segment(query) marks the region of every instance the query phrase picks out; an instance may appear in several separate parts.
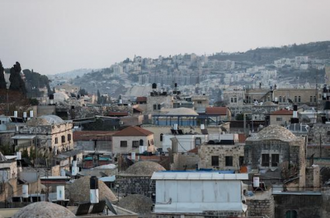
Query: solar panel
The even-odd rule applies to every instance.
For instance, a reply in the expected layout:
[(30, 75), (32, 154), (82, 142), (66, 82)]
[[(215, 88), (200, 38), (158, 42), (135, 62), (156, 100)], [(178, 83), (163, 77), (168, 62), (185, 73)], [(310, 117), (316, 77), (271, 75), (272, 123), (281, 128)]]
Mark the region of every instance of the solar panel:
[(106, 203), (105, 200), (101, 200), (103, 201), (99, 201), (99, 203), (93, 205), (92, 211), (91, 212), (92, 214), (97, 213), (103, 213)]
[(77, 217), (79, 215), (84, 215), (88, 214), (90, 207), (91, 203), (89, 202), (85, 203), (83, 203), (79, 204), (77, 209), (76, 213)]
[(106, 199), (106, 204), (108, 208), (113, 214), (117, 215), (117, 212), (116, 211), (112, 205), (112, 204), (106, 197), (105, 201)]

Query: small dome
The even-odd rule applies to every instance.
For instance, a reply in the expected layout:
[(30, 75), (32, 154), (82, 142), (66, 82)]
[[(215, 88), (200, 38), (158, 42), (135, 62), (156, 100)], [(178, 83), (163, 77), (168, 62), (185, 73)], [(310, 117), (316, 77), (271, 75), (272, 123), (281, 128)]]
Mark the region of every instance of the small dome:
[(197, 112), (192, 109), (188, 108), (174, 108), (176, 109), (172, 109), (166, 114), (169, 115), (177, 116), (180, 115), (193, 115), (197, 116), (198, 114)]
[(247, 139), (248, 140), (272, 140), (272, 139), (284, 141), (289, 141), (296, 140), (297, 138), (291, 131), (281, 126), (277, 125), (271, 125), (267, 127), (266, 127), (260, 131), (255, 135), (254, 136)]
[[(70, 201), (77, 202), (89, 202), (90, 200), (90, 176), (84, 176), (74, 181), (74, 183), (70, 184), (68, 188), (68, 197)], [(117, 201), (117, 199), (115, 195), (111, 190), (112, 189), (108, 188), (104, 182), (99, 180), (98, 182), (99, 190), (99, 198), (100, 200), (104, 200), (106, 198), (110, 200), (112, 202)]]
[(128, 174), (140, 176), (152, 176), (153, 173), (159, 171), (165, 171), (166, 169), (158, 163), (150, 161), (139, 161), (128, 168), (125, 172), (125, 174)]
[(30, 120), (27, 123), (28, 126), (32, 126), (47, 125), (55, 125), (64, 124), (65, 122), (64, 120), (59, 117), (55, 115), (42, 115), (44, 116), (37, 117)]
[(48, 202), (36, 202), (38, 203), (33, 203), (28, 205), (28, 206), (21, 208), (18, 212), (17, 211), (13, 217), (14, 218), (32, 218), (41, 217), (54, 218), (65, 217), (67, 218), (76, 217), (71, 211), (64, 207), (57, 204), (52, 203)]
[(127, 209), (136, 213), (140, 215), (144, 215), (149, 214), (153, 211), (152, 210), (153, 203), (151, 199), (145, 196), (137, 194), (132, 194), (134, 195), (129, 195), (125, 197), (119, 201), (118, 206)]

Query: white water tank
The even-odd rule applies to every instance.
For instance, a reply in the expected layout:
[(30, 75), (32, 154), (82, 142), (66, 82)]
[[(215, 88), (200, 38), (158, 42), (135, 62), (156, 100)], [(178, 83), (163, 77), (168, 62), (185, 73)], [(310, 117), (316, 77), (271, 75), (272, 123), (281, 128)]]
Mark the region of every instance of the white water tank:
[(253, 177), (253, 187), (258, 188), (260, 185), (260, 178), (258, 177)]
[(90, 179), (90, 203), (94, 204), (99, 203), (99, 195), (98, 182), (98, 178), (94, 176), (93, 175)]
[(23, 118), (27, 118), (27, 112), (23, 112)]
[(200, 127), (201, 130), (205, 129), (205, 125), (203, 124), (201, 124)]
[(61, 169), (60, 174), (62, 176), (66, 176), (65, 170), (63, 169)]
[(34, 114), (32, 109), (30, 112), (30, 118), (33, 118)]
[(63, 186), (58, 186), (56, 187), (57, 193), (57, 200), (65, 200), (65, 187)]
[(23, 185), (22, 188), (22, 197), (24, 198), (28, 198), (29, 197), (28, 190), (28, 185)]
[(14, 111), (14, 117), (18, 117), (18, 111)]
[(137, 153), (133, 152), (131, 154), (131, 159), (134, 160), (136, 159), (136, 154)]
[(79, 168), (75, 166), (72, 166), (72, 170), (71, 174), (74, 176), (76, 176), (78, 172), (78, 170)]
[(178, 130), (178, 124), (174, 124), (174, 128), (172, 129), (177, 130)]

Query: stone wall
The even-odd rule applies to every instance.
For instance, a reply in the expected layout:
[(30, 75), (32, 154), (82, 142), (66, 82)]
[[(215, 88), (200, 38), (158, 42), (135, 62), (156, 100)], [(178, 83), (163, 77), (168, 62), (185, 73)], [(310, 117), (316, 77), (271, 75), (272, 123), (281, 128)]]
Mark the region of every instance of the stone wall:
[[(115, 184), (115, 188), (118, 183), (119, 187), (119, 193), (123, 194), (125, 196), (131, 194), (140, 194), (149, 197), (151, 197), (154, 192), (155, 195), (155, 181), (150, 179), (152, 178), (151, 177), (141, 176), (120, 176), (120, 175), (115, 177), (117, 177)], [(116, 192), (118, 191), (117, 189)]]

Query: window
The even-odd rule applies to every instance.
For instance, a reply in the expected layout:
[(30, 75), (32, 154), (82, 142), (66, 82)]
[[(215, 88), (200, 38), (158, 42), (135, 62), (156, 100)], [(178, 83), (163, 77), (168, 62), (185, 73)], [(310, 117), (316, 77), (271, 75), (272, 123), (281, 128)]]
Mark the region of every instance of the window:
[(316, 97), (317, 96), (314, 96), (314, 100), (315, 104), (317, 100)]
[(161, 109), (161, 105), (159, 103), (158, 105), (158, 110), (160, 110)]
[(139, 145), (142, 146), (144, 145), (144, 141), (142, 139), (138, 142), (140, 142)]
[(231, 99), (231, 103), (233, 103), (234, 102), (232, 97)]
[(163, 141), (163, 133), (161, 133), (160, 136), (160, 141)]
[(235, 96), (234, 101), (236, 104), (237, 102), (237, 98)]
[(56, 136), (55, 140), (55, 144), (58, 144), (58, 138)]
[(127, 147), (127, 141), (120, 141), (120, 147)]
[(271, 161), (272, 163), (272, 167), (277, 167), (279, 164), (279, 154), (272, 154), (271, 157), (272, 157)]
[(215, 167), (219, 166), (219, 156), (212, 156), (211, 159), (211, 165), (213, 166), (217, 166)]
[(284, 96), (283, 98), (283, 102), (286, 102), (286, 97)]
[(297, 213), (298, 212), (294, 210), (290, 210), (286, 212), (285, 217), (286, 218), (297, 218), (298, 217)]
[(202, 101), (197, 101), (197, 104), (202, 104)]
[(310, 96), (310, 102), (313, 102), (313, 96)]
[(198, 136), (195, 140), (195, 146), (197, 146), (201, 145), (201, 138), (199, 137)]
[(297, 102), (297, 96), (294, 96), (294, 102)]
[(301, 96), (298, 96), (298, 102), (301, 102)]
[(276, 121), (282, 121), (282, 117), (276, 117)]
[(225, 165), (228, 166), (233, 166), (233, 157), (231, 156), (226, 156), (225, 159)]
[(244, 163), (244, 156), (240, 156), (239, 159), (239, 166), (242, 166)]
[(68, 134), (67, 139), (68, 137), (68, 141), (71, 141), (71, 134)]
[(262, 166), (270, 167), (269, 166), (269, 154), (262, 154)]
[(61, 142), (64, 143), (65, 141), (65, 136), (61, 136)]
[(282, 96), (279, 96), (279, 102), (282, 102)]
[(139, 147), (139, 141), (132, 141), (132, 147), (135, 148)]
[(153, 106), (153, 110), (157, 110), (157, 105), (155, 103)]

